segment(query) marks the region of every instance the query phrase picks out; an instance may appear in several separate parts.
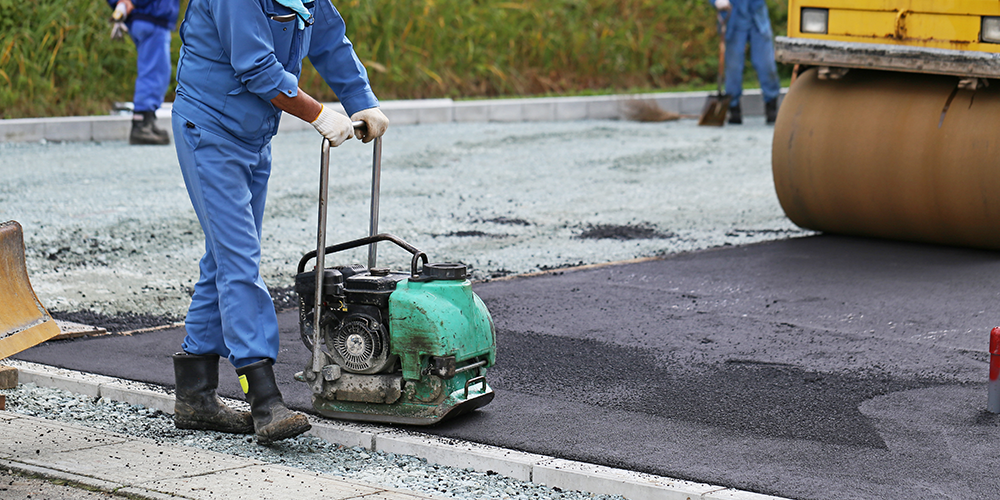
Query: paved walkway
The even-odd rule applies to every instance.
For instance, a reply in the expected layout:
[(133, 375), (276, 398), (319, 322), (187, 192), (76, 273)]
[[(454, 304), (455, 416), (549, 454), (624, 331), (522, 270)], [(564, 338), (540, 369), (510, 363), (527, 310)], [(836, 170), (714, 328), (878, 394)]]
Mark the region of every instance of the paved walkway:
[[(360, 484), (324, 475), (188, 447), (157, 443), (153, 441), (6, 412), (0, 412), (0, 467), (37, 475), (123, 496), (146, 499), (292, 499), (299, 500), (316, 499), (415, 500), (433, 498), (412, 493)], [(83, 489), (75, 491), (64, 489), (57, 493), (59, 499), (95, 497)], [(0, 491), (0, 497), (11, 499), (14, 492)]]

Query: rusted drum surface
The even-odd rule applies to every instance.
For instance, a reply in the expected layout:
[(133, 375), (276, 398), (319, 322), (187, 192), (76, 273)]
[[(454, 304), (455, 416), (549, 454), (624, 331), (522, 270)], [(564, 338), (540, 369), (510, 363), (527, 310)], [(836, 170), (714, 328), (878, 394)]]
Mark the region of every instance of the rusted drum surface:
[(985, 89), (955, 91), (958, 79), (954, 77), (853, 70), (841, 80), (818, 80), (815, 68), (798, 77), (781, 106), (775, 129), (772, 163), (775, 186), (781, 206), (789, 218), (800, 227), (826, 232), (992, 249), (1000, 249), (1000, 81)]

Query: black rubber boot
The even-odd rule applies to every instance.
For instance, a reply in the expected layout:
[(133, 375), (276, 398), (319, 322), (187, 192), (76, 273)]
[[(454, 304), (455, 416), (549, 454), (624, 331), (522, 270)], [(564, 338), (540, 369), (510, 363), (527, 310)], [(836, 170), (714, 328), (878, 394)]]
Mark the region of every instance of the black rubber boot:
[(140, 112), (133, 116), (131, 133), (130, 134), (129, 143), (133, 145), (165, 145), (170, 144), (170, 138), (167, 132), (155, 126), (156, 117), (154, 111)]
[(193, 355), (182, 352), (173, 356), (176, 386), (175, 395), (174, 422), (177, 428), (207, 430), (244, 434), (252, 433), (254, 429), (250, 412), (233, 410), (220, 401), (216, 393), (218, 382), (218, 355)]
[(308, 431), (311, 427), (305, 415), (290, 410), (286, 407), (275, 381), (271, 360), (265, 359), (237, 369), (241, 384), (246, 394), (246, 398), (250, 405), (253, 423), (258, 442), (265, 445), (272, 442), (296, 436)]
[(728, 124), (743, 124), (741, 108), (739, 104), (736, 105), (729, 108), (729, 117)]
[(776, 98), (774, 100), (766, 102), (765, 104), (766, 124), (775, 124), (778, 112), (778, 103)]

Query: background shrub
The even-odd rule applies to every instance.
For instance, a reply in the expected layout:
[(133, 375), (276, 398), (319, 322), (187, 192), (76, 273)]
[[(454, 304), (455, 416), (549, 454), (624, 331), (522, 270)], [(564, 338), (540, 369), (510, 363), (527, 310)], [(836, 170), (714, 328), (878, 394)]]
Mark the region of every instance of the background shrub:
[[(369, 72), (373, 87), (381, 99), (450, 97), (460, 98), (644, 91), (686, 86), (714, 86), (718, 47), (714, 11), (706, 0), (335, 0), (348, 25), (348, 33)], [(109, 8), (103, 0), (0, 0), (0, 118), (101, 114), (109, 112), (114, 101), (130, 101), (135, 74), (135, 50), (130, 41), (113, 42), (109, 38)], [(300, 86), (321, 100), (334, 100), (335, 96), (307, 63)], [(784, 2), (769, 0), (776, 33), (784, 33), (786, 10)], [(175, 63), (180, 42), (175, 32), (172, 46)]]

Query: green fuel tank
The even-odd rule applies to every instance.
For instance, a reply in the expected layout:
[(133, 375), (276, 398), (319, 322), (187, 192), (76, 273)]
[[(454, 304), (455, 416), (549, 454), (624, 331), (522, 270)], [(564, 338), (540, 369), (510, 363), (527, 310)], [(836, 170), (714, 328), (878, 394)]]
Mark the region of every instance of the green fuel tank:
[(392, 353), (400, 357), (404, 380), (419, 380), (431, 357), (437, 358), (454, 356), (456, 366), (460, 368), (470, 360), (478, 358), (486, 361), (484, 368), (494, 365), (496, 348), (495, 329), (491, 316), (482, 300), (472, 291), (471, 282), (463, 276), (460, 280), (435, 278), (425, 281), (413, 278), (399, 282), (389, 299), (390, 342)]

